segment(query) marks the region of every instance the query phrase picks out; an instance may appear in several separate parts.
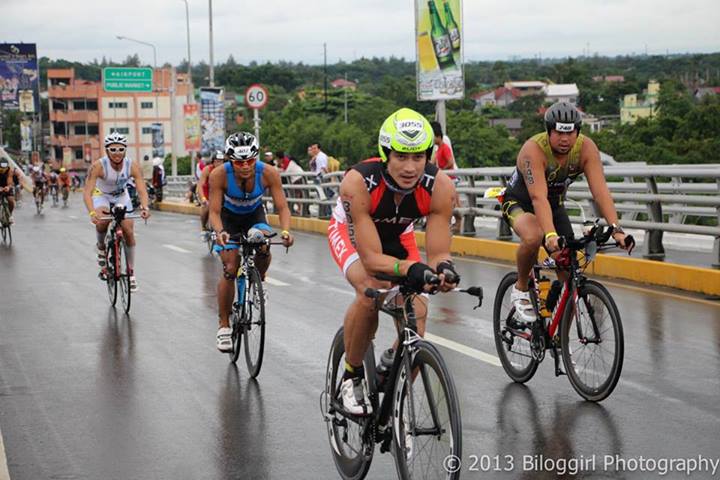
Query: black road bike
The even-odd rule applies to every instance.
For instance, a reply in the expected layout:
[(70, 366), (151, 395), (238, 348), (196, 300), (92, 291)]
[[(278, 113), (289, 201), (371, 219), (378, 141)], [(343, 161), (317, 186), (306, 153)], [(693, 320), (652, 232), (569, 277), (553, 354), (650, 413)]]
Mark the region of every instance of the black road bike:
[[(243, 337), (245, 341), (244, 354), (249, 374), (253, 379), (259, 375), (262, 366), (265, 342), (266, 311), (266, 299), (261, 275), (254, 262), (255, 254), (264, 246), (269, 249), (271, 245), (283, 244), (280, 242), (272, 242), (271, 238), (277, 235), (276, 233), (265, 235), (260, 240), (250, 239), (243, 233), (230, 236), (229, 245), (239, 245), (240, 263), (236, 278), (236, 287), (237, 295), (230, 314), (230, 326), (232, 330), (232, 350), (228, 352), (232, 363), (236, 363), (240, 354)], [(211, 240), (216, 241), (216, 236), (213, 232)]]
[[(451, 374), (441, 354), (435, 346), (418, 335), (413, 300), (418, 292), (409, 286), (406, 278), (378, 276), (381, 280), (391, 280), (399, 285), (391, 289), (367, 289), (365, 295), (376, 300), (379, 310), (391, 316), (395, 321), (397, 332), (397, 346), (391, 366), (380, 385), (376, 379), (376, 367), (373, 343), (367, 350), (363, 362), (373, 414), (369, 416), (353, 415), (344, 409), (340, 393), (345, 361), (344, 328), (340, 328), (334, 338), (328, 358), (325, 389), (320, 396), (321, 413), (326, 424), (333, 458), (338, 471), (343, 479), (359, 480), (365, 477), (371, 465), (376, 443), (380, 444), (381, 453), (392, 451), (399, 477), (403, 479), (458, 479), (459, 471), (448, 471), (444, 460), (449, 456), (462, 457), (462, 428), (459, 401)], [(478, 297), (478, 307), (482, 302), (482, 287), (473, 287), (466, 289), (454, 289)], [(438, 277), (428, 272), (426, 284), (439, 284)], [(398, 291), (402, 298), (401, 302), (396, 301)]]
[(10, 213), (9, 204), (6, 193), (0, 191), (0, 234), (3, 243), (4, 243), (8, 246), (12, 246), (12, 232), (10, 220)]
[[(555, 376), (566, 375), (576, 392), (586, 400), (601, 401), (611, 394), (620, 379), (624, 355), (624, 339), (621, 317), (613, 298), (603, 285), (586, 277), (583, 272), (599, 252), (617, 247), (617, 242), (609, 242), (613, 228), (599, 226), (597, 220), (580, 239), (561, 239), (562, 250), (557, 261), (549, 260), (534, 266), (529, 281), (528, 289), (536, 318), (535, 322), (528, 325), (517, 321), (510, 296), (513, 285), (517, 283), (517, 272), (509, 272), (499, 284), (494, 303), (493, 326), (496, 348), (504, 370), (514, 382), (525, 383), (531, 379), (549, 350), (554, 360)], [(550, 279), (543, 275), (542, 270), (559, 269), (568, 273), (568, 279), (563, 283), (557, 280), (547, 289), (541, 287), (550, 285)], [(634, 245), (634, 238), (628, 235), (625, 243)], [(560, 365), (561, 356), (564, 370)]]

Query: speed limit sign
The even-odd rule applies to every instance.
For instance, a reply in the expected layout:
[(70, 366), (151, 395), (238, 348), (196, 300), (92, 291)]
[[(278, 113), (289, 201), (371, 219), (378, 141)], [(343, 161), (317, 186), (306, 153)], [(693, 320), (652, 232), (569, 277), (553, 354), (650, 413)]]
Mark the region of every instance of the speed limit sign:
[(261, 109), (267, 104), (268, 98), (268, 92), (265, 87), (259, 84), (254, 84), (249, 86), (245, 93), (245, 102), (248, 107), (252, 109)]

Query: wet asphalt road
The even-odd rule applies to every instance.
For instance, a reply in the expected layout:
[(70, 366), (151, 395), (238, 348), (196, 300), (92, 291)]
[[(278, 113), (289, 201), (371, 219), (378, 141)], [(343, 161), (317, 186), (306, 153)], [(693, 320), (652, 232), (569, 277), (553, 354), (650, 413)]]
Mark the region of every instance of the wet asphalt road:
[[(76, 194), (69, 209), (49, 208), (39, 217), (27, 205), (17, 212), (13, 248), (0, 247), (0, 424), (11, 479), (337, 479), (318, 405), (329, 346), (351, 296), (320, 235), (297, 233), (295, 247), (287, 254), (276, 248), (270, 273), (268, 321), (265, 361), (258, 381), (249, 380), (242, 358), (235, 369), (215, 348), (216, 310), (214, 293), (221, 266), (200, 241), (195, 217), (156, 213), (146, 226), (138, 223), (137, 273), (140, 290), (134, 297), (130, 318), (109, 308), (104, 284), (97, 279), (93, 248), (94, 234)], [(605, 469), (604, 454), (630, 459), (720, 458), (720, 304), (699, 297), (606, 281), (618, 305), (625, 327), (625, 363), (622, 379), (611, 397), (599, 405), (583, 402), (564, 377), (554, 378), (551, 362), (546, 360), (526, 387), (511, 383), (501, 367), (441, 346), (462, 400), (464, 478), (557, 478), (557, 471), (543, 471), (524, 464), (525, 458), (597, 459), (577, 478), (688, 478), (685, 474), (634, 471)], [(487, 297), (483, 308), (473, 311), (471, 297), (450, 294), (433, 298), (428, 332), (494, 356), (491, 319), (496, 285), (511, 266), (474, 259), (458, 260), (464, 284), (483, 285)], [(377, 453), (368, 478), (396, 478), (392, 456)], [(377, 351), (391, 343), (392, 326), (384, 319), (378, 332)], [(488, 458), (503, 468), (514, 462), (512, 472), (480, 472)], [(712, 478), (708, 471), (696, 473), (689, 478)]]

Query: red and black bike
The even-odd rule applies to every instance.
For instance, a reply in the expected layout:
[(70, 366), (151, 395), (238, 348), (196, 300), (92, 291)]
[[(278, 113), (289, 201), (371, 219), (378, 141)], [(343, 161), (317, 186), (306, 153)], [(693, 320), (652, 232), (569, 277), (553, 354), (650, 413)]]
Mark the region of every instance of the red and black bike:
[(121, 225), (124, 219), (141, 218), (139, 214), (128, 214), (123, 206), (113, 206), (109, 216), (101, 217), (100, 220), (110, 220), (111, 222), (106, 235), (105, 244), (106, 265), (103, 272), (106, 283), (110, 302), (113, 307), (116, 306), (119, 289), (124, 311), (127, 315), (130, 311), (131, 301), (130, 277), (132, 272), (127, 259), (127, 245)]

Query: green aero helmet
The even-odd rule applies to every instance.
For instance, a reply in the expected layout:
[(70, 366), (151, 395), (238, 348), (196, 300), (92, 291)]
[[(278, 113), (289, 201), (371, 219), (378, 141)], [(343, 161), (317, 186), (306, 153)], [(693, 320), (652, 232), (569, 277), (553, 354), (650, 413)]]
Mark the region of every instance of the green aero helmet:
[(378, 143), (379, 153), (383, 162), (387, 162), (390, 150), (402, 153), (416, 153), (425, 152), (432, 148), (434, 139), (432, 127), (423, 115), (409, 108), (401, 108), (389, 116), (383, 123), (379, 132)]

